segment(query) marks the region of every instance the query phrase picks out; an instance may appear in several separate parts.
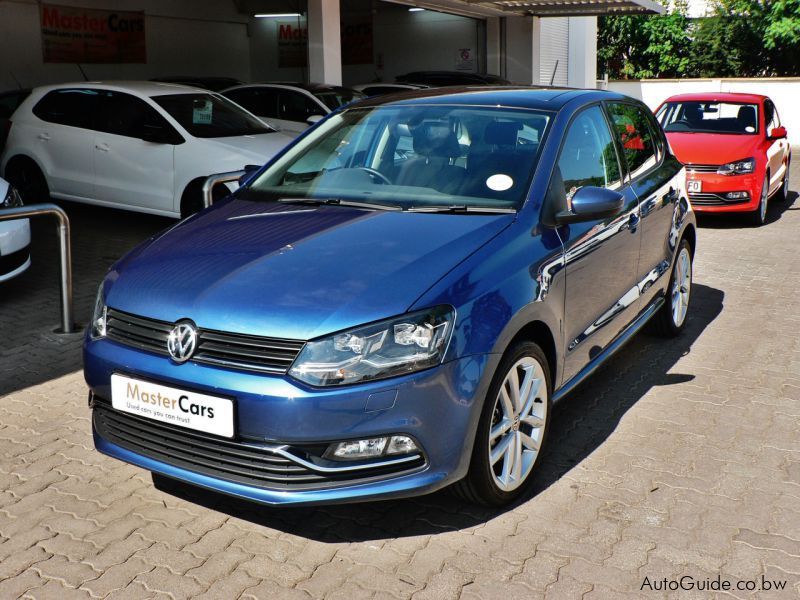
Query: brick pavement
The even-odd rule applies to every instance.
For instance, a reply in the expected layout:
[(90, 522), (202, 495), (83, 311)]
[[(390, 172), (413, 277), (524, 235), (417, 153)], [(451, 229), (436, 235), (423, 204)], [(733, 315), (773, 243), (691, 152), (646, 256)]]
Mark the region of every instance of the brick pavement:
[[(736, 218), (702, 219), (691, 320), (683, 338), (667, 342), (641, 334), (588, 383), (555, 409), (549, 451), (542, 464), (535, 496), (502, 513), (464, 505), (445, 492), (413, 500), (318, 508), (270, 509), (152, 478), (147, 472), (101, 456), (92, 449), (85, 387), (80, 370), (80, 336), (53, 335), (58, 318), (55, 243), (50, 225), (36, 224), (35, 268), (0, 291), (0, 598), (376, 598), (664, 598), (663, 592), (641, 591), (642, 581), (676, 577), (785, 580), (788, 588), (755, 595), (764, 598), (795, 598), (800, 596), (800, 284), (799, 250), (800, 202), (795, 193), (789, 202), (771, 209), (769, 226), (752, 230)], [(115, 257), (171, 222), (161, 219), (73, 205), (77, 319), (86, 324), (99, 278)], [(691, 591), (674, 597), (709, 598), (713, 594)], [(746, 591), (717, 596), (750, 598)], [(794, 173), (794, 189), (800, 188), (800, 169)]]

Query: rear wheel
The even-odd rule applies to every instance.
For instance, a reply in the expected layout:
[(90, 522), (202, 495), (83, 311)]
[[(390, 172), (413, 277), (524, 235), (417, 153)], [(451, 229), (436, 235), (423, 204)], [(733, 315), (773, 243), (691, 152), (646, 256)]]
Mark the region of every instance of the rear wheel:
[(757, 227), (764, 225), (766, 221), (768, 202), (768, 197), (770, 174), (767, 172), (764, 179), (758, 208), (750, 214), (750, 219), (752, 224)]
[(680, 334), (684, 329), (688, 315), (689, 304), (691, 297), (691, 289), (693, 277), (693, 268), (691, 246), (684, 238), (679, 245), (670, 280), (666, 293), (666, 302), (662, 308), (653, 320), (654, 332), (664, 337), (674, 337)]
[(11, 160), (6, 168), (5, 176), (9, 183), (17, 189), (25, 204), (30, 204), (46, 202), (50, 202), (50, 194), (47, 182), (42, 172), (36, 163), (29, 159), (20, 157)]
[(469, 471), (466, 477), (453, 488), (463, 498), (471, 502), (491, 506), (503, 506), (513, 501), (529, 489), (548, 432), (552, 387), (547, 359), (540, 347), (532, 342), (520, 342), (509, 350), (497, 370), (483, 407), (476, 435)]

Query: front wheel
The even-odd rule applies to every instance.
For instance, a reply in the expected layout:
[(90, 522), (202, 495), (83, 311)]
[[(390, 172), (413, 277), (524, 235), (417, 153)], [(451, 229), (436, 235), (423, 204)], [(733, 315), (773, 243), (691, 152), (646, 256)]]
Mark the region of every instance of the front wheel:
[(468, 475), (453, 488), (464, 499), (474, 503), (498, 507), (510, 503), (529, 489), (549, 428), (552, 388), (547, 358), (539, 346), (532, 342), (520, 342), (509, 350), (498, 368), (485, 401), (477, 431)]
[(763, 184), (759, 204), (755, 211), (751, 213), (750, 217), (751, 223), (758, 228), (766, 223), (767, 210), (768, 204), (769, 186), (770, 174), (766, 173)]
[(780, 201), (784, 201), (788, 199), (789, 193), (790, 171), (791, 159), (791, 155), (787, 161), (787, 162), (784, 176), (780, 190), (776, 196), (776, 199)]
[(691, 247), (684, 238), (679, 245), (668, 287), (666, 291), (666, 302), (654, 319), (654, 327), (656, 333), (665, 337), (674, 337), (680, 334), (683, 330), (687, 321), (693, 276), (693, 267)]

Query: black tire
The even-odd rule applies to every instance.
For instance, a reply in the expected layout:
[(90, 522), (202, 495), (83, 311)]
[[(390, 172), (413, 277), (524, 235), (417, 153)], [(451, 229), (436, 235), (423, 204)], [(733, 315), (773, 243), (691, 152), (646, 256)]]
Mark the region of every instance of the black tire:
[(749, 215), (749, 219), (752, 226), (757, 227), (763, 226), (766, 222), (767, 210), (769, 196), (768, 192), (769, 188), (770, 174), (768, 171), (765, 176), (760, 199), (759, 204), (755, 211), (751, 212)]
[[(682, 239), (677, 250), (666, 294), (666, 301), (655, 317), (653, 317), (651, 330), (656, 334), (665, 337), (675, 337), (681, 334), (685, 327), (688, 320), (691, 295), (691, 287), (693, 280), (693, 257), (691, 247), (686, 239)], [(684, 252), (688, 255), (689, 277), (688, 293), (686, 297), (686, 311), (682, 320), (676, 324), (674, 309), (677, 299), (673, 290), (679, 269), (679, 263)]]
[[(499, 507), (509, 504), (527, 492), (535, 478), (536, 467), (539, 463), (546, 444), (552, 412), (552, 384), (549, 365), (545, 354), (537, 344), (527, 341), (514, 344), (506, 353), (496, 371), (481, 412), (473, 447), (469, 470), (465, 478), (455, 484), (452, 489), (462, 499), (468, 502), (493, 507)], [(496, 474), (490, 462), (490, 451), (492, 447), (489, 437), (492, 425), (497, 423), (497, 411), (502, 409), (500, 405), (500, 390), (512, 368), (521, 360), (534, 359), (540, 366), (546, 389), (546, 398), (540, 398), (543, 391), (540, 386), (535, 396), (540, 410), (544, 410), (544, 425), (536, 429), (538, 433), (539, 448), (527, 473), (514, 490), (504, 491), (495, 480)], [(516, 429), (510, 429), (507, 433), (517, 432), (528, 426), (516, 419)], [(498, 440), (506, 436), (504, 433)]]
[(17, 157), (8, 162), (5, 172), (5, 178), (11, 185), (17, 189), (25, 204), (45, 203), (50, 201), (50, 194), (48, 185), (45, 176), (39, 168), (37, 164), (30, 159), (25, 157)]
[[(182, 196), (181, 203), (181, 218), (183, 219), (203, 210), (205, 208), (202, 190), (205, 178), (201, 178), (193, 181), (188, 184)], [(213, 188), (212, 193), (213, 201), (217, 201), (222, 199), (229, 195), (229, 190), (224, 184), (218, 184)]]

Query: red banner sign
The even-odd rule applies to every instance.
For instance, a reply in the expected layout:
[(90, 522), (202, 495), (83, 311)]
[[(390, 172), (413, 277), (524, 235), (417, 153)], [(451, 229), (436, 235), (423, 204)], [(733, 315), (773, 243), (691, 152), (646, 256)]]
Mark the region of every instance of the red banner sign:
[(42, 3), (40, 13), (44, 63), (146, 63), (145, 16), (144, 11), (113, 11), (45, 4)]

